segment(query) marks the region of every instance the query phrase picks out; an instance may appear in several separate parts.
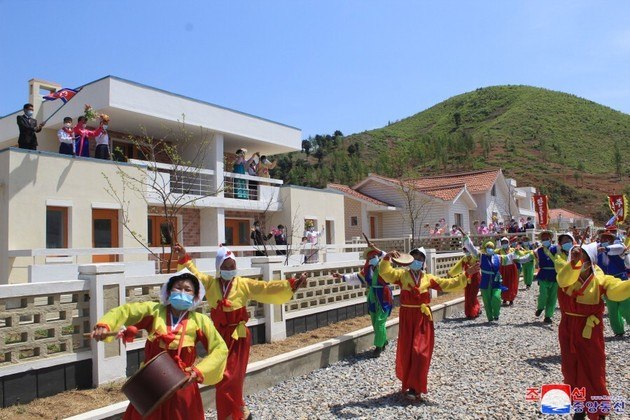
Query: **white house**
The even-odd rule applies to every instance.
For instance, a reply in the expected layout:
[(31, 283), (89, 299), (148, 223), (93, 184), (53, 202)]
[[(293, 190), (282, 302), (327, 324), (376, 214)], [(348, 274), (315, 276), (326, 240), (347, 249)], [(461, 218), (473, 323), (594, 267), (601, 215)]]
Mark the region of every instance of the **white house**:
[[(501, 168), (469, 172), (449, 174), (406, 180), (403, 184), (398, 180), (371, 174), (365, 179), (352, 187), (336, 184), (329, 184), (327, 188), (342, 192), (345, 196), (345, 209), (346, 241), (358, 236), (363, 232), (374, 238), (408, 236), (410, 232), (410, 211), (417, 210), (416, 223), (416, 230), (423, 228), (415, 234), (425, 235), (428, 233), (425, 225), (432, 227), (443, 217), (447, 227), (457, 224), (467, 230), (471, 229), (473, 221), (484, 221), (488, 223), (495, 218), (499, 221), (508, 221), (513, 218), (535, 217), (532, 197), (536, 190), (532, 187), (516, 187), (516, 180), (504, 178)], [(409, 202), (406, 191), (413, 190), (414, 200)]]
[(594, 220), (591, 218), (570, 210), (562, 208), (549, 209), (549, 225), (554, 228), (559, 232), (570, 231), (574, 226), (579, 229), (583, 229), (588, 227), (593, 228), (594, 226)]
[[(115, 191), (122, 191), (123, 185), (120, 172), (138, 175), (138, 169), (150, 164), (129, 138), (148, 136), (167, 139), (173, 145), (180, 146), (180, 139), (171, 135), (185, 125), (193, 146), (181, 151), (184, 159), (191, 159), (200, 148), (194, 145), (206, 145), (197, 178), (175, 184), (170, 182), (175, 168), (167, 160), (143, 174), (159, 177), (175, 196), (185, 195), (196, 200), (181, 211), (176, 219), (177, 240), (186, 246), (216, 246), (220, 243), (235, 245), (250, 245), (249, 234), (253, 220), (269, 218), (271, 214), (283, 210), (283, 199), (280, 194), (281, 180), (231, 173), (230, 155), (241, 147), (267, 156), (301, 149), (301, 131), (294, 127), (108, 75), (83, 86), (79, 93), (48, 121), (43, 130), (37, 134), (39, 146), (37, 151), (17, 149), (18, 128), (15, 121), (21, 110), (0, 119), (0, 284), (30, 281), (41, 267), (62, 270), (87, 262), (120, 261), (129, 266), (151, 267), (146, 253), (128, 251), (141, 246), (129, 232), (142, 236), (148, 246), (160, 246), (163, 218), (158, 210), (160, 199), (149, 190), (139, 196), (127, 191), (124, 205), (106, 192), (109, 181)], [(110, 115), (109, 131), (115, 148), (122, 151), (124, 163), (57, 154), (59, 144), (56, 134), (65, 116), (76, 118), (84, 113), (84, 104), (90, 104), (96, 111)], [(42, 94), (60, 89), (59, 84), (34, 79), (29, 81), (28, 101), (34, 105), (37, 120), (42, 121), (51, 116), (61, 105), (61, 101), (42, 101)], [(310, 203), (316, 208), (306, 210), (315, 214), (324, 223), (333, 224), (343, 241), (343, 210), (339, 211), (339, 219), (329, 220), (318, 206), (325, 198)], [(234, 193), (238, 185), (245, 186), (245, 196)], [(128, 230), (120, 220), (129, 219)]]

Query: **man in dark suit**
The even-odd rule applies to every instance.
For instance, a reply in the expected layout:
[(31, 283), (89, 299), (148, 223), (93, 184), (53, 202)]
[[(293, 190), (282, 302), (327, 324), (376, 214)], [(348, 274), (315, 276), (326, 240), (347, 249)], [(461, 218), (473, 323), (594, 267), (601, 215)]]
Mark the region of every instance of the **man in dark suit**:
[(32, 117), (34, 108), (32, 104), (28, 103), (23, 106), (24, 115), (17, 116), (17, 122), (19, 129), (19, 137), (18, 142), (19, 148), (25, 149), (36, 150), (38, 145), (37, 140), (36, 133), (40, 132), (45, 123), (37, 124), (37, 120)]

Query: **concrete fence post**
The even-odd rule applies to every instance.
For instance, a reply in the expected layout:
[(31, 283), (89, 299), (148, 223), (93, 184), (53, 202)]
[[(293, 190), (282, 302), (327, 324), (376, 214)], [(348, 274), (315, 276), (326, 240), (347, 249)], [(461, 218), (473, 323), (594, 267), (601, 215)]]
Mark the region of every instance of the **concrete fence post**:
[[(90, 281), (90, 322), (93, 327), (103, 315), (109, 310), (125, 303), (125, 288), (124, 265), (119, 263), (105, 263), (101, 264), (89, 264), (79, 265), (79, 279)], [(106, 383), (126, 377), (126, 349), (120, 340), (115, 340), (109, 343), (99, 342), (91, 340), (92, 356), (92, 381), (94, 386), (99, 386)]]
[[(269, 304), (264, 304), (265, 330), (265, 340), (269, 343), (286, 339), (286, 332), (285, 311), (284, 304), (277, 305)], [(255, 257), (251, 259), (252, 268), (260, 267), (264, 281), (277, 280), (282, 279), (284, 256), (271, 256), (269, 257)]]
[[(430, 248), (425, 249), (426, 253), (426, 267), (425, 271), (430, 273), (434, 273), (436, 266), (437, 253), (436, 249)], [(437, 298), (437, 290), (429, 289), (431, 298)]]

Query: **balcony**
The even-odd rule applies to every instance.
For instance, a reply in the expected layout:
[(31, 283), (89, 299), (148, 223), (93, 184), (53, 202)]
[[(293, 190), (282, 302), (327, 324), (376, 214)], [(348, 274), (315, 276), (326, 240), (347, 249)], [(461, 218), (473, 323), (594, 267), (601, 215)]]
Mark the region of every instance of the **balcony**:
[[(149, 177), (146, 191), (148, 203), (152, 205), (162, 204), (162, 197), (172, 193), (178, 196), (184, 195), (184, 201), (193, 203), (197, 207), (220, 207), (234, 209), (245, 209), (255, 211), (276, 211), (281, 209), (281, 204), (279, 200), (279, 187), (283, 184), (282, 180), (252, 176), (244, 174), (225, 172), (221, 182), (215, 182), (216, 176), (215, 171), (208, 169), (200, 169), (132, 159), (128, 163), (146, 169), (146, 173)], [(149, 166), (153, 166), (155, 170), (149, 170)]]

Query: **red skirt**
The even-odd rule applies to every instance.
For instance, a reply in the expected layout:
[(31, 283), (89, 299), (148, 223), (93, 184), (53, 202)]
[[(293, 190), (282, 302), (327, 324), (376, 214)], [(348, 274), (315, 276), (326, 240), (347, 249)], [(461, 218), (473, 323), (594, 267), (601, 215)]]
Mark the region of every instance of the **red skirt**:
[(478, 299), (478, 294), (480, 285), (481, 277), (480, 273), (476, 273), (471, 279), (470, 283), (466, 285), (465, 292), (465, 313), (466, 317), (478, 317), (480, 310), (480, 305)]
[(401, 307), (399, 318), (399, 335), (397, 347), (396, 362), (396, 375), (401, 382), (403, 391), (411, 388), (418, 393), (427, 393), (427, 379), (434, 346), (434, 326), (432, 321), (425, 315), (421, 312), (420, 308)]
[(518, 289), (518, 285), (519, 279), (517, 266), (514, 264), (510, 264), (503, 267), (503, 264), (500, 268), (500, 272), (502, 279), (503, 284), (508, 290), (502, 292), (501, 297), (503, 301), (514, 301), (517, 295)]

